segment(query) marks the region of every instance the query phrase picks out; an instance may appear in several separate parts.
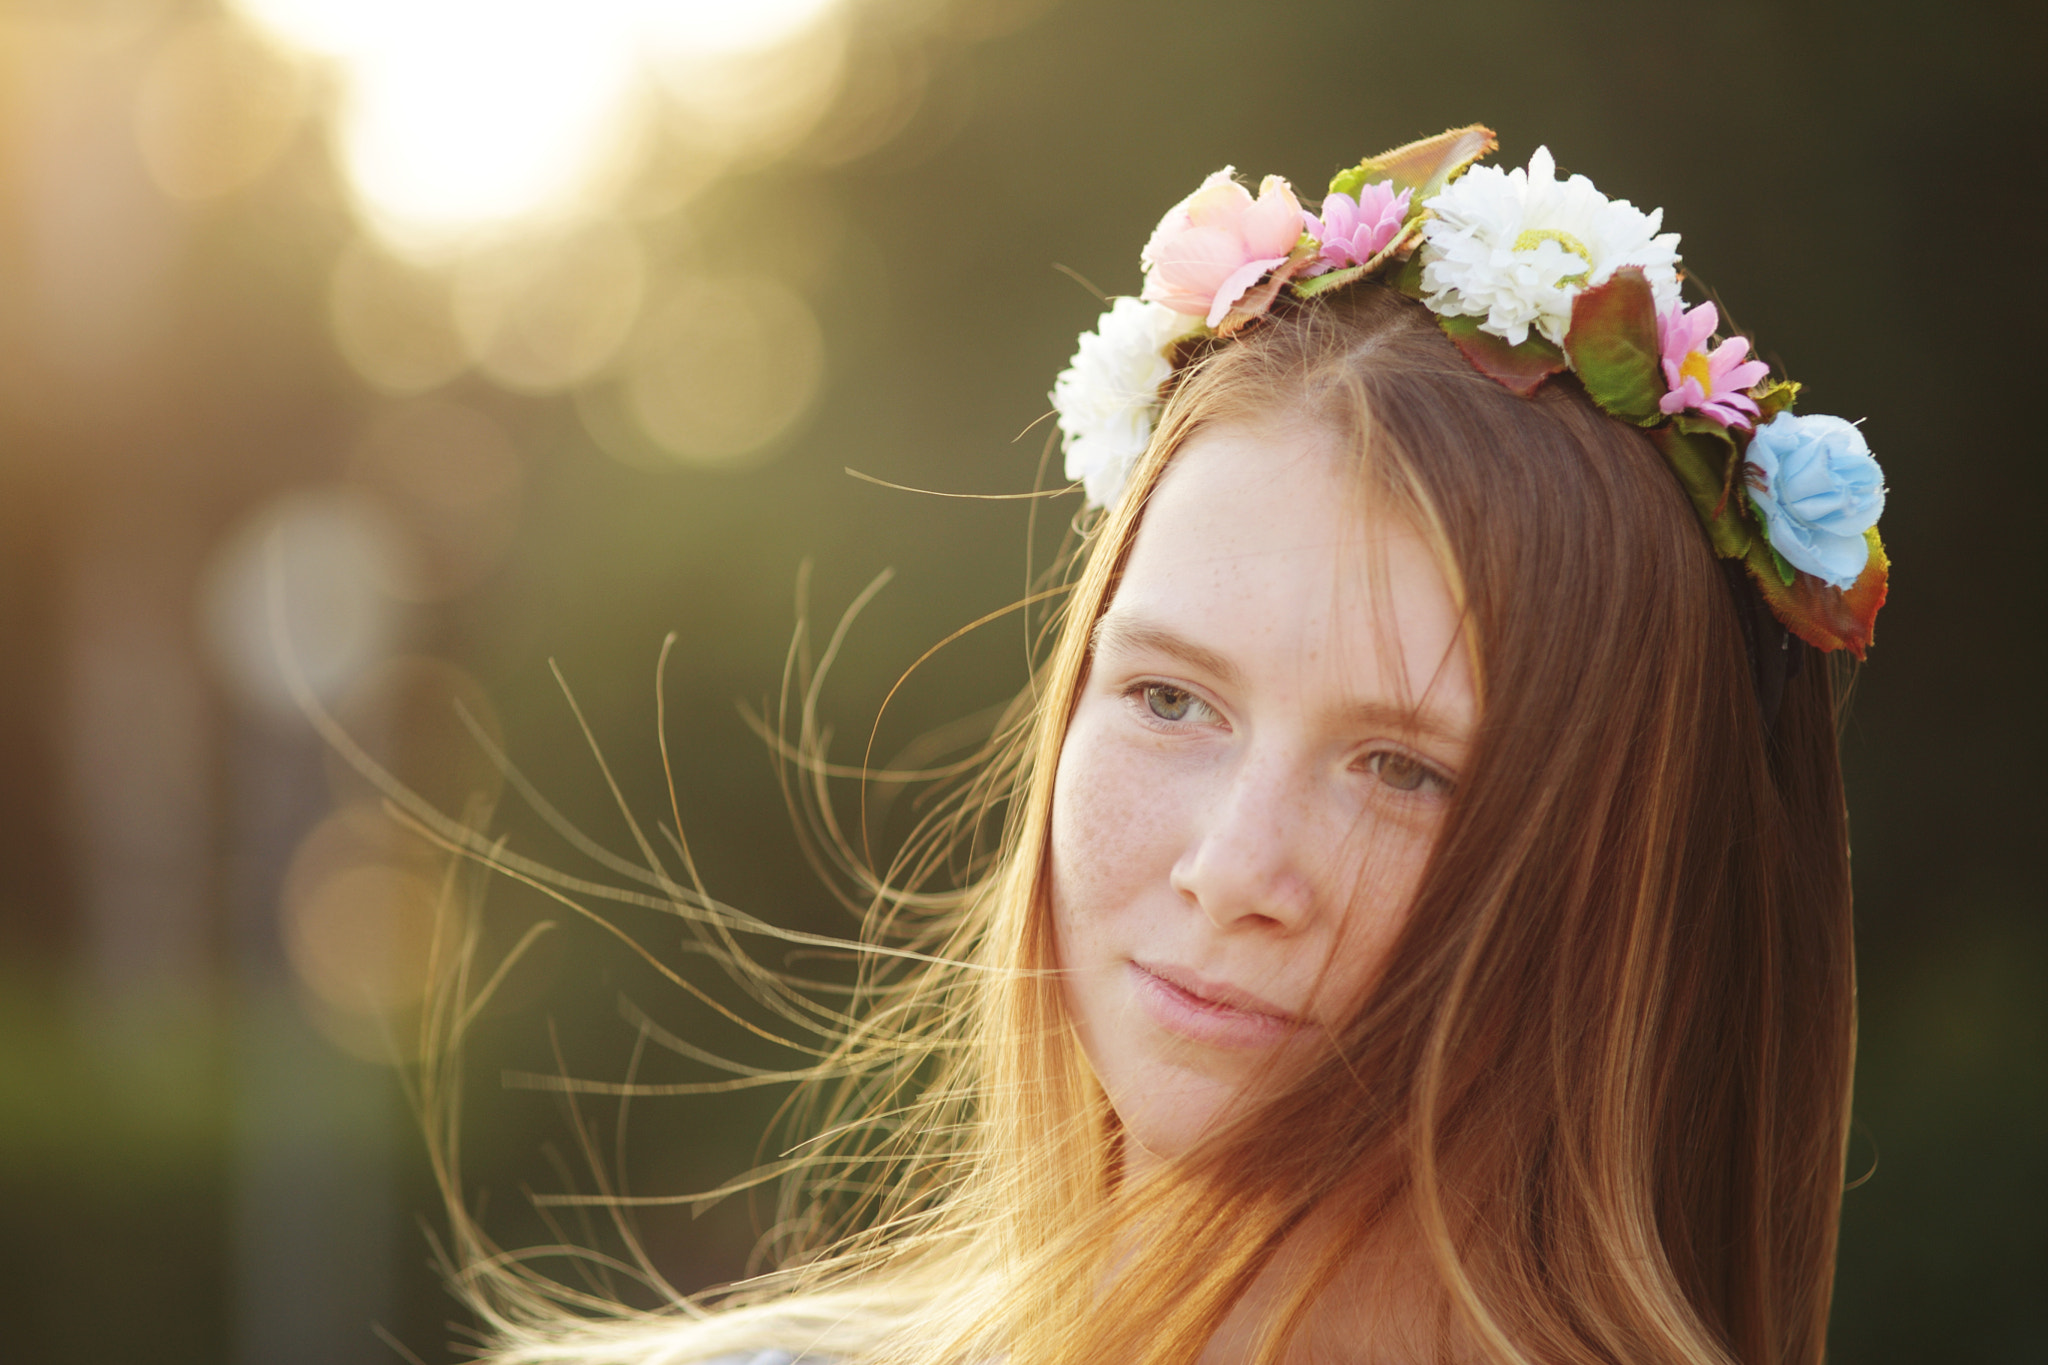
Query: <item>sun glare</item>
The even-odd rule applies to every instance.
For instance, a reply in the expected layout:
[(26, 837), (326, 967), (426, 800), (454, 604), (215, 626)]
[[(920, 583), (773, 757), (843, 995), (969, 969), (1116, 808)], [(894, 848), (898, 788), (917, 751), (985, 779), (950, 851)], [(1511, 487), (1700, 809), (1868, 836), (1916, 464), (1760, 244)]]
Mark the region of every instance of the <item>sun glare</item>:
[(666, 52), (695, 56), (707, 56), (756, 50), (782, 41), (812, 23), (827, 6), (829, 0), (682, 0), (613, 0), (620, 8), (631, 12), (635, 25), (654, 46)]
[(294, 0), (236, 0), (247, 16), (284, 43), (334, 62), (341, 79), (336, 133), (342, 161), (365, 218), (396, 246), (428, 248), (477, 228), (548, 216), (565, 208), (598, 178), (627, 137), (647, 70), (675, 59), (705, 60), (756, 52), (795, 37), (819, 19), (834, 0)]

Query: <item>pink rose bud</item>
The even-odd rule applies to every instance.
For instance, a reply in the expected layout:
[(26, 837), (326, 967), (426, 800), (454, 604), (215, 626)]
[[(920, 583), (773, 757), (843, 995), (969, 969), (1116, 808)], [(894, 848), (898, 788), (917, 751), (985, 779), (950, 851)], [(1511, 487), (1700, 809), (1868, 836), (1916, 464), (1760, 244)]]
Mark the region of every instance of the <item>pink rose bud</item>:
[(1165, 214), (1140, 257), (1148, 275), (1142, 297), (1186, 315), (1203, 317), (1207, 326), (1215, 328), (1240, 298), (1263, 276), (1285, 262), (1302, 232), (1303, 211), (1285, 179), (1266, 176), (1256, 200), (1235, 178), (1231, 167), (1209, 175), (1200, 188)]

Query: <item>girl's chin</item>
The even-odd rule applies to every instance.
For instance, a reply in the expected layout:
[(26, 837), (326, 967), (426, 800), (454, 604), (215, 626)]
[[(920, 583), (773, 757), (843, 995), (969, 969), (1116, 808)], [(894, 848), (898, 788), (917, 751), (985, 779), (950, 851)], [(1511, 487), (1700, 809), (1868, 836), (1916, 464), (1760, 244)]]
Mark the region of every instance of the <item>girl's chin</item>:
[(1111, 1101), (1127, 1140), (1127, 1168), (1134, 1170), (1148, 1169), (1191, 1152), (1221, 1121), (1236, 1101), (1236, 1093), (1220, 1085), (1211, 1093), (1133, 1096)]

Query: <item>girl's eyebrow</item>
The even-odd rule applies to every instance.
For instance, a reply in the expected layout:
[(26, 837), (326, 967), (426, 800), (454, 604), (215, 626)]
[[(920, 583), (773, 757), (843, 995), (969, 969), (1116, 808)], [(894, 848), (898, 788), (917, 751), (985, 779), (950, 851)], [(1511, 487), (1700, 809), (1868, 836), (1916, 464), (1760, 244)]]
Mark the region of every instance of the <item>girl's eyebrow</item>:
[[(1154, 653), (1173, 658), (1206, 675), (1230, 690), (1242, 686), (1243, 674), (1236, 664), (1220, 653), (1189, 640), (1157, 622), (1113, 607), (1099, 619), (1092, 633), (1092, 655), (1107, 652)], [(1430, 705), (1408, 706), (1376, 699), (1364, 700), (1344, 709), (1346, 719), (1355, 724), (1393, 728), (1458, 744), (1470, 742), (1471, 723)]]
[(1098, 655), (1106, 651), (1159, 653), (1176, 659), (1208, 675), (1228, 688), (1242, 684), (1243, 674), (1232, 661), (1211, 649), (1188, 640), (1159, 624), (1113, 607), (1097, 621), (1093, 633), (1091, 652)]
[(1459, 746), (1467, 745), (1471, 740), (1471, 726), (1459, 720), (1454, 714), (1426, 705), (1411, 707), (1383, 701), (1363, 701), (1347, 709), (1345, 714), (1352, 724), (1397, 730)]

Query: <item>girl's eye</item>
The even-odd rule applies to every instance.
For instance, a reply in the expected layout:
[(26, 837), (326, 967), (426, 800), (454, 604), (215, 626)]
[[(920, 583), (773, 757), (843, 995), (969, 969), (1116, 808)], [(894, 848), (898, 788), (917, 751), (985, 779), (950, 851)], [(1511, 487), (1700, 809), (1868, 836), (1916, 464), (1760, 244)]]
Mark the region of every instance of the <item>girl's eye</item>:
[(1198, 718), (1210, 708), (1188, 690), (1165, 684), (1153, 683), (1142, 686), (1143, 701), (1151, 714), (1161, 720), (1175, 722)]
[(1452, 788), (1451, 780), (1432, 766), (1399, 751), (1380, 750), (1370, 755), (1366, 762), (1367, 769), (1387, 786), (1402, 792), (1424, 792), (1435, 795), (1448, 795)]

